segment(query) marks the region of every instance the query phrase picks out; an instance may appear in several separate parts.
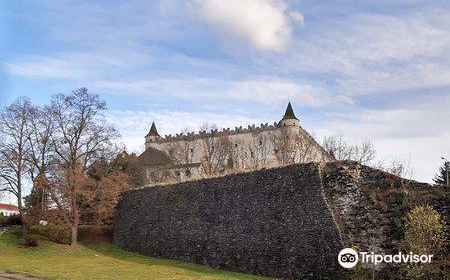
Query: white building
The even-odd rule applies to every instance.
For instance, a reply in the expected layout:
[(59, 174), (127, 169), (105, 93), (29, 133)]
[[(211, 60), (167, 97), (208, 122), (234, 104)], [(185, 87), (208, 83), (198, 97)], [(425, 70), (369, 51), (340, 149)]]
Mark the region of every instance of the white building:
[(19, 213), (19, 209), (17, 206), (9, 204), (4, 204), (0, 203), (0, 216), (7, 216), (18, 215)]
[(185, 134), (167, 135), (161, 138), (153, 122), (149, 132), (145, 137), (145, 145), (146, 151), (137, 158), (145, 168), (148, 181), (153, 181), (163, 177), (177, 177), (182, 180), (188, 177), (199, 177), (239, 170), (254, 170), (266, 167), (272, 167), (297, 163), (331, 161), (335, 158), (328, 153), (301, 127), (298, 119), (295, 115), (290, 102), (282, 119), (272, 125), (262, 124), (258, 127), (254, 125), (245, 128), (237, 127), (233, 130), (226, 128), (220, 131), (216, 129), (197, 133), (191, 132)]

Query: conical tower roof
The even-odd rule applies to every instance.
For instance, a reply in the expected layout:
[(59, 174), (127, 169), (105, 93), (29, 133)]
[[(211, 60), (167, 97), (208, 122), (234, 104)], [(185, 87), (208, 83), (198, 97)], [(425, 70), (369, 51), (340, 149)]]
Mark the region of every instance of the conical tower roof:
[(151, 136), (155, 136), (160, 137), (159, 133), (157, 131), (156, 126), (154, 122), (152, 122), (151, 128), (147, 135), (145, 137)]
[(287, 108), (283, 117), (282, 120), (290, 119), (294, 119), (298, 120), (298, 119), (295, 115), (293, 110), (292, 107), (291, 103), (289, 101)]

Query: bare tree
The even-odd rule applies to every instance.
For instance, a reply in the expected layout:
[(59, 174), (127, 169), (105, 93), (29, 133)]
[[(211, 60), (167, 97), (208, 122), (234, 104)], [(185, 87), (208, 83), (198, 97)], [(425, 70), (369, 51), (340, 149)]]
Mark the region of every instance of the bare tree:
[[(9, 189), (8, 186), (8, 182), (4, 179), (4, 175), (8, 174), (7, 173), (7, 165), (5, 164), (6, 162), (4, 158), (4, 156), (2, 152), (0, 152), (0, 200), (5, 198), (10, 192), (6, 190)], [(0, 143), (3, 143), (4, 139), (0, 138)], [(2, 137), (2, 136), (0, 133), (0, 137)]]
[[(163, 146), (163, 151), (172, 159), (173, 163), (177, 166), (177, 170), (155, 170), (152, 172), (156, 175), (158, 172), (158, 176), (153, 176), (157, 178), (161, 178), (157, 181), (162, 181), (174, 179), (179, 181), (183, 180), (184, 176), (190, 176), (190, 166), (193, 162), (194, 156), (194, 151), (196, 148), (196, 142), (191, 140), (189, 136), (190, 133), (188, 128), (183, 128), (180, 136), (180, 140), (176, 141), (172, 141), (167, 143)], [(183, 176), (182, 171), (178, 169), (180, 167), (185, 168)]]
[(33, 183), (33, 188), (31, 192), (29, 201), (30, 201), (31, 206), (35, 206), (40, 205), (43, 210), (47, 209), (47, 203), (46, 195), (43, 188), (39, 187), (39, 184), (46, 184), (48, 170), (53, 156), (52, 149), (52, 143), (51, 139), (54, 128), (54, 121), (49, 107), (45, 107), (39, 108), (39, 107), (34, 110), (29, 122), (27, 135), (30, 146), (28, 159), (30, 167), (29, 171), (31, 180)]
[(338, 160), (350, 160), (355, 153), (355, 147), (347, 143), (341, 131), (335, 134), (328, 136), (325, 137), (322, 145), (325, 150), (331, 154)]
[(168, 142), (163, 148), (163, 150), (172, 160), (175, 165), (177, 165), (182, 164), (184, 157), (184, 152), (182, 148), (182, 145), (180, 145), (179, 141), (171, 141), (173, 142)]
[(410, 156), (401, 156), (399, 157), (393, 157), (387, 165), (385, 165), (383, 169), (387, 172), (388, 172), (398, 177), (409, 179), (412, 179), (414, 172), (413, 164)]
[[(251, 163), (249, 163), (249, 158), (251, 162), (251, 158), (253, 146), (244, 140), (238, 137), (232, 140), (231, 142), (231, 138), (227, 139), (230, 141), (227, 144), (229, 148), (229, 156), (227, 159), (227, 167), (230, 171), (232, 170), (236, 171), (241, 170), (248, 168), (252, 168)], [(223, 135), (228, 135), (227, 133)]]
[(373, 145), (372, 141), (366, 139), (361, 142), (357, 147), (357, 151), (355, 160), (360, 163), (363, 164), (368, 164), (374, 160), (376, 155), (376, 151)]
[(314, 150), (314, 142), (306, 135), (302, 133), (298, 133), (300, 134), (295, 135), (293, 141), (294, 150), (296, 154), (295, 157), (295, 162), (298, 163), (305, 163), (313, 161), (318, 160), (319, 156), (317, 152), (317, 151)]
[(313, 161), (321, 161), (324, 155), (316, 146), (314, 139), (309, 134), (304, 131), (296, 131), (283, 130), (271, 132), (269, 138), (271, 142), (275, 157), (280, 165), (299, 163), (305, 163)]
[(218, 133), (216, 125), (205, 123), (200, 128), (200, 134), (206, 135), (209, 131), (211, 137), (202, 137), (199, 144), (202, 152), (202, 162), (204, 170), (207, 175), (212, 175), (221, 172), (228, 166), (229, 162), (228, 162), (231, 157), (231, 143), (229, 137), (229, 135), (223, 132), (222, 133)]
[(224, 171), (228, 169), (232, 169), (232, 144), (229, 135), (226, 133), (222, 133), (218, 135), (216, 140), (217, 144), (216, 155), (217, 160), (217, 164), (220, 169), (220, 171)]
[(248, 144), (248, 148), (250, 155), (250, 167), (252, 170), (256, 170), (265, 167), (267, 163), (267, 159), (269, 154), (269, 137), (268, 135), (261, 134), (257, 137), (258, 138), (252, 137), (252, 141)]
[(344, 137), (341, 131), (335, 134), (325, 137), (322, 145), (325, 150), (331, 154), (338, 160), (353, 160), (358, 162), (362, 164), (368, 164), (375, 159), (376, 151), (373, 144), (370, 140), (364, 140), (358, 145), (354, 145), (347, 142)]
[(27, 134), (27, 127), (34, 109), (28, 98), (22, 97), (13, 102), (10, 106), (4, 107), (0, 113), (0, 131), (2, 140), (0, 143), (0, 153), (2, 158), (0, 174), (3, 182), (0, 191), (5, 191), (13, 194), (17, 199), (18, 207), (23, 221), (22, 230), (22, 234), (26, 234), (26, 220), (25, 213), (22, 201), (23, 197), (25, 176), (28, 168), (26, 159), (29, 149), (29, 144)]
[(173, 161), (176, 165), (182, 165), (191, 164), (193, 161), (193, 157), (195, 146), (195, 142), (190, 140), (188, 136), (189, 130), (185, 127), (180, 134), (182, 139), (178, 141), (174, 141), (167, 143), (164, 149), (165, 151)]
[[(200, 141), (201, 148), (202, 154), (202, 162), (204, 170), (207, 175), (211, 175), (216, 171), (215, 168), (215, 155), (216, 143), (214, 137), (202, 137)], [(200, 128), (200, 134), (206, 134), (211, 131), (218, 128), (214, 125), (208, 124), (209, 123), (204, 123)]]
[(272, 148), (273, 146), (273, 151), (278, 162), (278, 164), (282, 165), (291, 164), (295, 163), (295, 148), (293, 144), (295, 135), (293, 135), (283, 128), (280, 132), (275, 131), (270, 133), (270, 139)]
[(182, 172), (178, 169), (182, 166), (186, 168), (185, 173), (189, 170), (189, 166), (192, 162), (193, 157), (193, 153), (191, 151), (192, 147), (194, 147), (194, 143), (184, 140), (168, 142), (164, 147), (163, 150), (171, 159), (176, 168), (174, 169), (168, 169), (164, 166), (161, 166), (154, 170), (152, 172), (154, 176), (152, 176), (154, 182), (161, 182), (171, 180), (176, 180), (181, 181), (183, 178)]
[(107, 157), (113, 141), (118, 135), (113, 127), (105, 123), (100, 114), (107, 108), (105, 104), (97, 95), (90, 93), (85, 87), (74, 91), (69, 95), (60, 94), (53, 97), (50, 109), (54, 123), (54, 130), (51, 136), (52, 147), (55, 154), (55, 163), (50, 170), (51, 175), (44, 187), (57, 209), (58, 216), (62, 223), (71, 230), (71, 246), (75, 246), (77, 242), (77, 229), (80, 219), (79, 207), (81, 202), (92, 200), (101, 187), (101, 184), (94, 184), (86, 176), (86, 172), (96, 160)]

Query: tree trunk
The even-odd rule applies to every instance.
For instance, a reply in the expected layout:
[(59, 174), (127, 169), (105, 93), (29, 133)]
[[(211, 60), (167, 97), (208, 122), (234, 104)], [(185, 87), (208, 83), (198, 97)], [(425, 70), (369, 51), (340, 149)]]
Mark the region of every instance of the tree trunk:
[[(77, 233), (79, 221), (79, 215), (77, 201), (77, 197), (74, 195), (72, 195), (72, 200), (71, 204), (72, 210), (73, 220), (71, 230), (71, 247), (74, 248), (76, 247), (77, 243)], [(74, 181), (73, 185), (75, 186), (76, 184)], [(72, 188), (75, 189), (75, 187)]]
[(21, 219), (22, 223), (21, 230), (21, 234), (24, 238), (28, 231), (27, 226), (26, 216), (24, 212), (22, 201), (21, 189), (19, 187), (18, 194), (18, 206), (19, 212)]
[(71, 230), (71, 242), (70, 244), (72, 248), (75, 248), (77, 244), (77, 234), (78, 226), (78, 222), (76, 222), (72, 225)]
[(28, 226), (26, 218), (26, 216), (23, 211), (20, 211), (21, 221), (22, 221), (21, 232), (22, 237), (25, 237), (27, 235), (28, 231)]

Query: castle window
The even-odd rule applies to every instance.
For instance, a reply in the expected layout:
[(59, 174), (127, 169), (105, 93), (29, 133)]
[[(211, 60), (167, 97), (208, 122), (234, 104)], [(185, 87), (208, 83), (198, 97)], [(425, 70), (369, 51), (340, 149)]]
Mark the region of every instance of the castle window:
[(194, 151), (195, 150), (191, 148), (190, 150), (192, 154)]
[(259, 143), (260, 147), (262, 145), (262, 141), (260, 139)]
[(251, 156), (253, 159), (254, 155), (253, 151), (251, 151), (251, 152)]
[(236, 149), (238, 146), (237, 142), (235, 145)]

